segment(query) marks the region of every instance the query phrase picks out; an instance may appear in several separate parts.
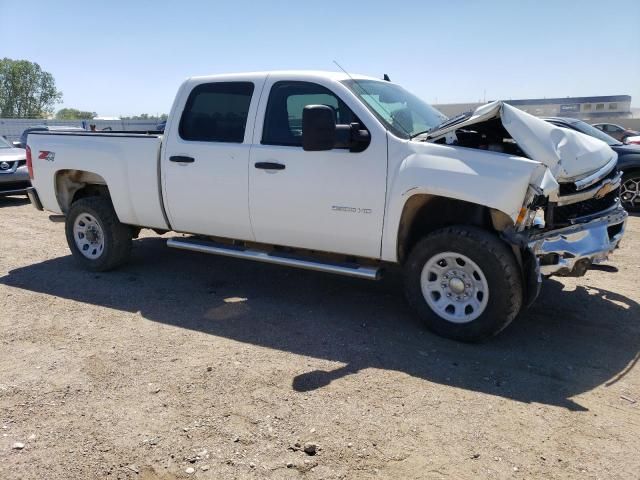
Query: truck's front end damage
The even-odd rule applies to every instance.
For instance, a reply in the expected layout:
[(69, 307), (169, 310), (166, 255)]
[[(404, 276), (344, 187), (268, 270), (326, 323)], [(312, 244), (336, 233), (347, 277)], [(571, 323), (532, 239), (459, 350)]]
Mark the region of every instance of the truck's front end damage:
[(547, 276), (553, 275), (570, 276), (582, 276), (590, 266), (607, 260), (609, 255), (618, 245), (623, 235), (627, 213), (623, 208), (617, 206), (594, 215), (578, 219), (573, 225), (540, 233), (533, 231), (528, 235), (527, 247), (538, 260), (540, 274)]
[[(523, 237), (527, 247), (538, 260), (541, 275), (582, 276), (590, 266), (607, 260), (608, 256), (618, 245), (623, 235), (627, 213), (622, 207), (619, 198), (621, 175), (616, 166), (616, 157), (603, 167), (569, 182), (560, 183), (558, 189), (548, 197), (538, 200), (543, 204), (539, 206), (534, 204), (537, 222), (517, 234)], [(523, 207), (530, 212), (528, 205)]]
[[(495, 102), (445, 123), (439, 128), (429, 133), (426, 141), (519, 155), (540, 162), (540, 168), (533, 174), (519, 214), (513, 225), (502, 232), (504, 238), (522, 252), (523, 264), (530, 287), (543, 276), (582, 276), (594, 264), (603, 262), (618, 245), (624, 233), (627, 214), (620, 204), (619, 195), (622, 174), (617, 167), (617, 155), (603, 142), (579, 133), (557, 127), (500, 102)], [(532, 301), (536, 293), (529, 292)]]

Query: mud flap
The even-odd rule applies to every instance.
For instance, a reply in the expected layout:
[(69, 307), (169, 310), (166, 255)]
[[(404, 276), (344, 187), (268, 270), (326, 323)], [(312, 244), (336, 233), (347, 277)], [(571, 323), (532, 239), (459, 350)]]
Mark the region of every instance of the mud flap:
[(522, 252), (524, 294), (523, 297), (523, 307), (527, 308), (534, 303), (540, 293), (542, 280), (539, 265), (539, 259), (528, 249), (523, 249)]

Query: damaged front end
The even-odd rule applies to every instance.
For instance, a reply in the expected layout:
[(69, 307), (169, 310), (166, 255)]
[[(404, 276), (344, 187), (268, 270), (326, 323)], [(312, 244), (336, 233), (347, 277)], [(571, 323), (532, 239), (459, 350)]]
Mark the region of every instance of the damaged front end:
[(599, 140), (580, 133), (558, 127), (501, 102), (495, 102), (479, 108), (475, 111), (450, 120), (429, 133), (423, 141), (501, 152), (524, 157), (540, 162), (540, 168), (533, 174), (520, 211), (512, 227), (501, 232), (505, 239), (521, 252), (524, 274), (528, 290), (529, 304), (537, 294), (541, 275), (582, 276), (591, 265), (603, 262), (618, 245), (624, 233), (627, 214), (620, 204), (619, 195), (622, 174), (617, 167), (617, 155), (609, 146)]
[(606, 261), (609, 255), (618, 245), (624, 233), (627, 212), (623, 208), (619, 199), (622, 173), (617, 167), (617, 157), (614, 152), (605, 164), (594, 170), (570, 178), (564, 177), (560, 183), (556, 182), (549, 168), (545, 168), (541, 178), (533, 179), (511, 236), (512, 241), (521, 246), (533, 260), (536, 276), (583, 276), (592, 265)]
[(608, 259), (608, 255), (617, 247), (624, 233), (627, 212), (622, 208), (619, 197), (622, 172), (618, 171), (615, 158), (602, 168), (576, 180), (559, 184), (559, 188), (543, 201), (541, 206), (532, 205), (536, 212), (537, 222), (515, 234), (537, 260), (540, 275), (583, 276), (592, 264), (600, 263)]
[[(580, 181), (560, 183), (555, 191), (548, 196), (541, 194), (528, 195), (514, 228), (503, 233), (505, 239), (521, 252), (525, 290), (525, 304), (530, 306), (539, 294), (542, 276), (583, 276), (592, 265), (604, 262), (618, 246), (624, 233), (626, 220), (628, 215), (621, 205), (619, 195), (621, 174), (615, 167), (604, 174), (593, 183), (586, 184)], [(531, 186), (529, 191), (540, 192), (538, 188)]]

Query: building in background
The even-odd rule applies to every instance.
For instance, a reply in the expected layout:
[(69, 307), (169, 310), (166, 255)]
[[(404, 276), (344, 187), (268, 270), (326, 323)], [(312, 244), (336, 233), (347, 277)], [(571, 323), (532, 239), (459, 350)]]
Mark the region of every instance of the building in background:
[[(631, 95), (613, 95), (607, 96), (573, 97), (511, 100), (505, 100), (505, 102), (535, 116), (546, 117), (556, 116), (561, 117), (572, 117), (581, 119), (591, 123), (611, 121), (621, 124), (620, 120), (629, 119), (634, 117), (631, 107)], [(474, 109), (483, 103), (460, 103), (458, 104), (444, 104), (434, 106), (449, 117)]]

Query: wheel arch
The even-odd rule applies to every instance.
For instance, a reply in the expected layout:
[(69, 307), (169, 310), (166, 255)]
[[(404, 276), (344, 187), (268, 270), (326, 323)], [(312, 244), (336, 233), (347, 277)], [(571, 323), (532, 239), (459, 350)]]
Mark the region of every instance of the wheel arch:
[(397, 233), (396, 245), (398, 262), (403, 263), (413, 246), (424, 236), (438, 229), (454, 225), (467, 225), (476, 226), (490, 231), (499, 232), (513, 225), (513, 221), (509, 215), (499, 210), (483, 205), (459, 199), (424, 193), (418, 193), (408, 198), (403, 207)]
[(57, 201), (62, 212), (66, 215), (73, 203), (79, 199), (91, 196), (102, 196), (110, 198), (110, 195), (107, 183), (102, 176), (93, 172), (81, 170), (58, 170), (55, 175), (55, 191)]

